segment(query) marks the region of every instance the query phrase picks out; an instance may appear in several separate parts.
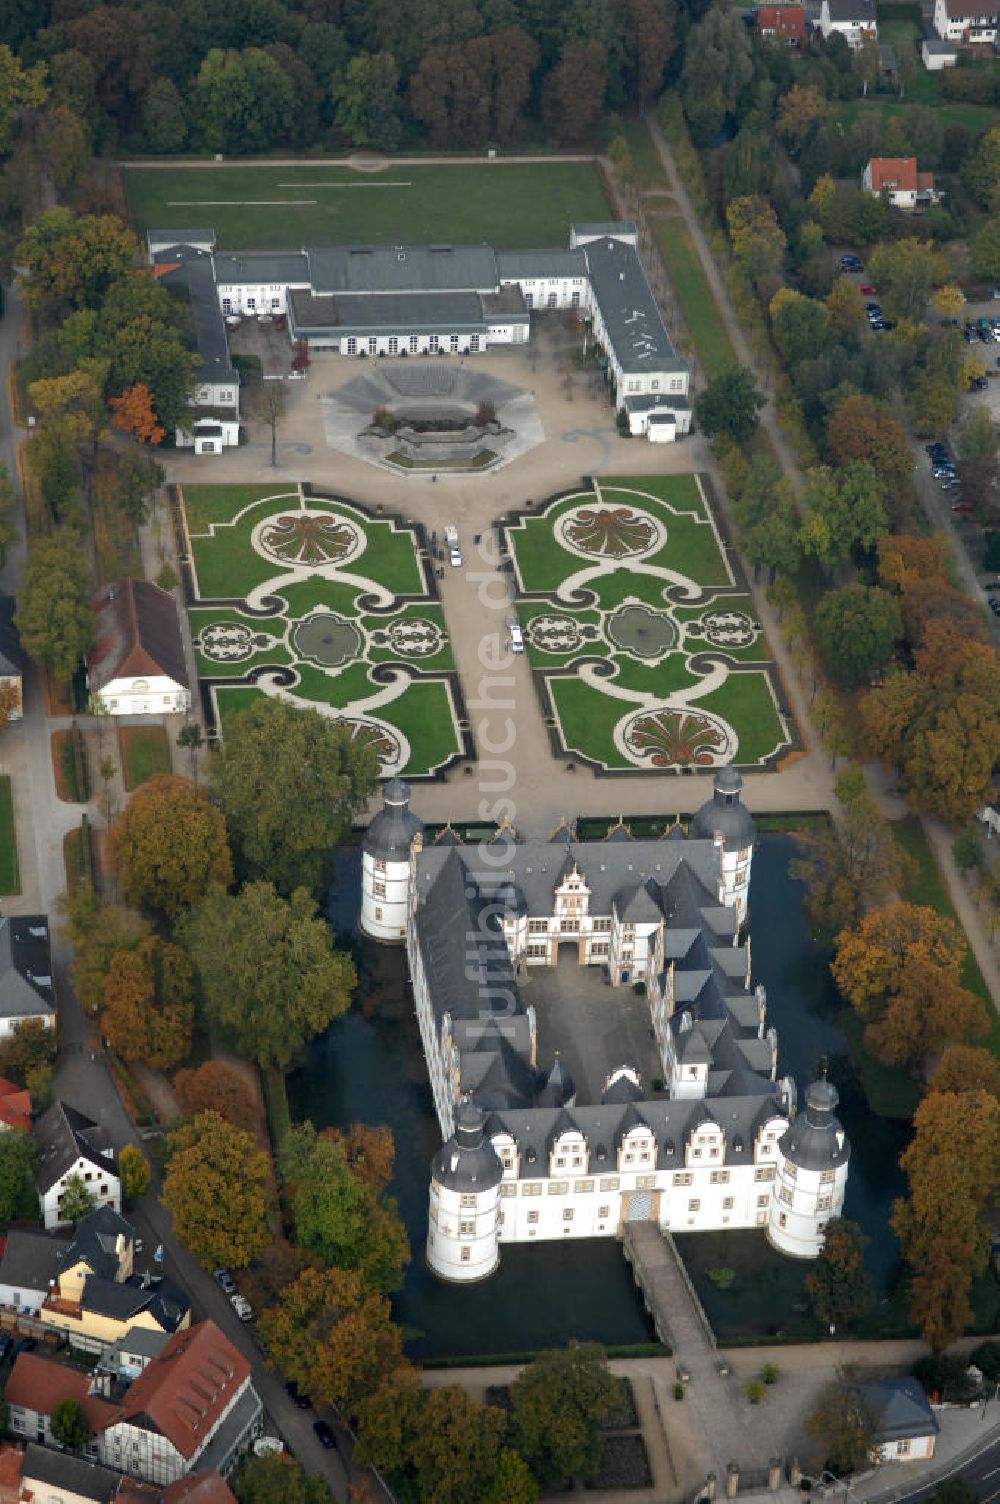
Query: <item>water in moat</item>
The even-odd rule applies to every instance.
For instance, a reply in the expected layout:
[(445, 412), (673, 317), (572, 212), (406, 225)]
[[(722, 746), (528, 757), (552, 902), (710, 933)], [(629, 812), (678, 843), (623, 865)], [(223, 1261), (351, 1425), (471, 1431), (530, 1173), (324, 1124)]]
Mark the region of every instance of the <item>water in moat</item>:
[[(422, 1256), (426, 1236), (429, 1164), (440, 1143), (409, 987), (403, 949), (357, 943), (360, 983), (355, 1006), (312, 1045), (303, 1068), (288, 1077), (293, 1116), (312, 1119), (316, 1126), (385, 1123), (393, 1130), (396, 1147), (394, 1190), (414, 1255), (394, 1305), (412, 1356), (505, 1354), (541, 1348), (577, 1337), (616, 1345), (651, 1341), (651, 1330), (616, 1240), (504, 1247), (500, 1270), (491, 1280), (468, 1289), (442, 1285), (427, 1270)], [(768, 1019), (779, 1031), (779, 1073), (794, 1075), (801, 1089), (824, 1062), (841, 1092), (840, 1114), (853, 1148), (845, 1214), (860, 1222), (870, 1236), (869, 1263), (883, 1292), (896, 1266), (896, 1243), (887, 1223), (892, 1201), (903, 1187), (896, 1163), (906, 1138), (905, 1126), (869, 1115), (849, 1061), (825, 956), (811, 941), (801, 904), (801, 886), (787, 874), (796, 847), (789, 836), (763, 835), (755, 852), (750, 902), (753, 974), (768, 990)], [(803, 1327), (802, 1264), (776, 1256), (760, 1233), (690, 1234), (677, 1240), (721, 1337), (794, 1331)], [(337, 930), (351, 929), (359, 902), (359, 852), (348, 850), (338, 854), (337, 879), (328, 918)], [(737, 1278), (723, 1298), (705, 1274), (722, 1263), (736, 1270)]]

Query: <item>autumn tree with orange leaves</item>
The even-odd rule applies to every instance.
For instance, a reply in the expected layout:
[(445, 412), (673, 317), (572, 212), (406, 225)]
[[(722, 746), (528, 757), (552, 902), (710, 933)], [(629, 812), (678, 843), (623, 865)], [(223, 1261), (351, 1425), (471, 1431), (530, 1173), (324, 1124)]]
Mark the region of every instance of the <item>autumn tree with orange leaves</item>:
[(110, 844), (112, 857), (126, 902), (163, 913), (169, 920), (203, 898), (211, 884), (228, 885), (232, 880), (232, 866), (223, 814), (209, 800), (206, 792), (190, 780), (171, 774), (156, 775), (136, 791), (113, 831)]
[(245, 1076), (239, 1068), (224, 1061), (208, 1060), (195, 1069), (180, 1069), (173, 1080), (174, 1095), (184, 1114), (193, 1114), (208, 1110), (216, 1111), (233, 1127), (251, 1133), (256, 1132), (258, 1117)]
[(125, 389), (120, 395), (108, 398), (113, 415), (112, 421), (114, 426), (132, 435), (138, 442), (159, 445), (165, 437), (165, 430), (158, 422), (153, 407), (151, 393), (145, 383), (138, 383)]
[(169, 1069), (190, 1053), (193, 1018), (193, 968), (184, 950), (151, 934), (131, 949), (118, 951), (113, 957), (104, 983), (104, 1008), (101, 1018), (101, 1029), (113, 1048), (128, 1060), (139, 1060), (158, 1069)]

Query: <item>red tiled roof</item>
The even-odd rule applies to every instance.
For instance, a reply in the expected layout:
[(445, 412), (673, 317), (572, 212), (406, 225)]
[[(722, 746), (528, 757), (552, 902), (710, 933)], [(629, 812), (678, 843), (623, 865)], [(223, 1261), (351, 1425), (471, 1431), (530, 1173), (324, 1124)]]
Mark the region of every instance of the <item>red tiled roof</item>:
[(164, 675), (186, 688), (188, 681), (176, 603), (170, 595), (150, 581), (127, 579), (100, 592), (92, 603), (97, 616), (94, 643), (87, 657), (91, 685), (100, 689), (115, 678)]
[(114, 1504), (235, 1504), (235, 1497), (219, 1473), (213, 1470), (192, 1473), (178, 1479), (164, 1489), (152, 1484), (124, 1476), (116, 1494)]
[(950, 20), (977, 20), (981, 18), (996, 20), (998, 16), (998, 0), (945, 0), (945, 6), (947, 15)]
[(117, 1407), (109, 1401), (89, 1394), (89, 1376), (43, 1356), (32, 1353), (22, 1353), (17, 1358), (7, 1384), (4, 1397), (8, 1405), (27, 1408), (48, 1416), (62, 1399), (73, 1398), (79, 1402), (92, 1432), (102, 1430), (116, 1415)]
[(884, 189), (891, 191), (917, 191), (917, 158), (875, 158), (870, 162), (873, 191), (880, 192)]
[(31, 1097), (29, 1092), (0, 1076), (0, 1123), (27, 1132), (31, 1126)]
[(768, 5), (757, 8), (757, 28), (759, 32), (774, 32), (780, 36), (801, 39), (805, 39), (805, 12), (801, 6), (791, 5)]
[(933, 192), (935, 185), (935, 178), (933, 172), (921, 173), (917, 173), (917, 188), (918, 192), (928, 191)]
[(165, 1436), (183, 1456), (189, 1456), (202, 1444), (220, 1415), (251, 1374), (251, 1365), (209, 1319), (176, 1333), (127, 1391), (117, 1416), (120, 1421), (144, 1424)]

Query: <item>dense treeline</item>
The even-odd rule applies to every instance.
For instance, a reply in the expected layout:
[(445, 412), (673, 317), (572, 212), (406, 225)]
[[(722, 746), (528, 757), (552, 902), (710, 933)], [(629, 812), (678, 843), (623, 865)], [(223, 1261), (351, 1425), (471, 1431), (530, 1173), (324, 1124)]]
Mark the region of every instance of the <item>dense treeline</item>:
[(689, 19), (673, 0), (479, 0), (246, 0), (236, 7), (227, 0), (150, 0), (92, 5), (89, 0), (7, 0), (0, 33), (27, 66), (44, 63), (53, 105), (82, 122), (95, 150), (123, 148), (164, 153), (206, 149), (245, 153), (282, 147), (395, 149), (407, 142), (451, 148), (517, 144), (532, 135), (571, 145), (582, 139), (606, 111), (655, 98)]

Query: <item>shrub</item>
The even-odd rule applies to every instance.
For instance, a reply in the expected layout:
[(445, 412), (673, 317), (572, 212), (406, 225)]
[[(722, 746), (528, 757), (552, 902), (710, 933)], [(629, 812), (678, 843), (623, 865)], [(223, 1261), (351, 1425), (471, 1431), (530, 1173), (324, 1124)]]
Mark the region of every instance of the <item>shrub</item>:
[(673, 1397), (675, 1401), (683, 1401), (685, 1394), (685, 1389), (683, 1383), (679, 1381), (676, 1381), (673, 1387)]
[(735, 1270), (729, 1267), (721, 1266), (706, 1269), (706, 1275), (719, 1290), (727, 1290), (731, 1288), (736, 1278)]
[(746, 1383), (745, 1388), (745, 1393), (748, 1400), (752, 1405), (759, 1404), (765, 1394), (765, 1386), (761, 1379), (757, 1378), (753, 1378)]
[(952, 852), (956, 867), (962, 873), (970, 872), (981, 864), (982, 854), (978, 836), (975, 827), (970, 825), (965, 828), (955, 839), (952, 844)]
[(773, 1385), (777, 1380), (780, 1375), (780, 1370), (777, 1364), (769, 1363), (762, 1368), (760, 1376), (765, 1385)]

